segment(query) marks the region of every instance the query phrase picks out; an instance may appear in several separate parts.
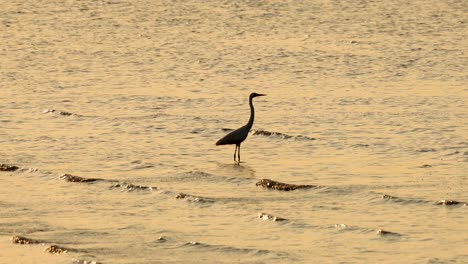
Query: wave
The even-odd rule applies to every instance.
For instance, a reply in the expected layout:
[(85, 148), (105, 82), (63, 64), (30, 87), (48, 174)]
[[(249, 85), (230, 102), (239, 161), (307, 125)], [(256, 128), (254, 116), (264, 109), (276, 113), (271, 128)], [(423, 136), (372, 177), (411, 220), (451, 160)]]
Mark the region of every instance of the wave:
[(37, 172), (38, 170), (39, 169), (33, 168), (25, 168), (14, 165), (2, 164), (0, 164), (0, 171), (11, 172), (21, 171), (22, 172)]
[(466, 202), (451, 200), (447, 200), (445, 199), (436, 201), (432, 201), (420, 199), (410, 198), (404, 198), (383, 194), (382, 196), (381, 194), (381, 199), (391, 202), (407, 204), (422, 204), (420, 203), (428, 204), (444, 206), (468, 206), (468, 203)]
[(296, 136), (294, 136), (279, 132), (276, 132), (264, 130), (251, 130), (252, 135), (253, 135), (272, 136), (284, 139), (289, 139), (308, 140), (316, 140), (316, 138), (309, 137), (300, 135)]
[[(271, 137), (275, 137), (284, 139), (288, 139), (307, 140), (316, 140), (316, 138), (309, 137), (300, 135), (295, 136), (286, 134), (285, 133), (270, 131), (259, 129), (253, 129), (248, 133), (251, 133), (253, 135), (258, 135)], [(229, 132), (234, 130), (235, 129), (227, 128), (222, 128), (221, 130), (224, 132)]]
[(184, 199), (190, 202), (194, 202), (209, 203), (213, 203), (215, 199), (203, 197), (197, 196), (192, 195), (183, 193), (179, 193), (176, 195), (176, 199)]
[(116, 180), (109, 179), (95, 178), (87, 178), (69, 174), (63, 174), (57, 178), (68, 182), (77, 183), (91, 183), (99, 181), (104, 182), (115, 183), (108, 188), (112, 189), (119, 188), (124, 191), (147, 191), (157, 190), (161, 189), (158, 187), (154, 187), (138, 185), (132, 184), (133, 183), (120, 182)]
[(404, 198), (393, 196), (386, 194), (382, 194), (381, 196), (380, 194), (380, 199), (390, 202), (406, 204), (419, 204), (424, 203), (429, 204), (430, 202), (426, 200), (419, 199), (413, 198)]
[(468, 206), (468, 204), (467, 202), (463, 202), (451, 200), (440, 200), (435, 203), (436, 205), (453, 206)]
[(84, 178), (82, 177), (69, 174), (63, 174), (57, 179), (62, 179), (67, 181), (70, 182), (79, 182), (86, 183), (98, 181), (102, 181), (105, 179), (95, 178)]
[(380, 229), (379, 228), (376, 232), (378, 235), (383, 236), (401, 236), (401, 234), (394, 232), (384, 230)]
[(288, 254), (283, 252), (279, 252), (267, 250), (258, 249), (240, 248), (228, 246), (220, 245), (212, 245), (199, 242), (195, 241), (191, 241), (186, 243), (185, 243), (181, 246), (184, 247), (190, 247), (201, 250), (220, 251), (226, 253), (236, 253), (240, 254), (259, 255), (273, 254), (277, 256), (287, 256)]
[(54, 109), (47, 109), (42, 112), (44, 113), (52, 113), (64, 116), (82, 116), (80, 115), (69, 112), (56, 110)]
[(265, 213), (258, 213), (257, 218), (264, 220), (279, 221), (286, 221), (287, 219), (275, 216)]
[(245, 184), (249, 184), (252, 180), (257, 179), (252, 175), (252, 171), (247, 167), (243, 167), (242, 165), (238, 165), (234, 164), (220, 164), (220, 166), (225, 167), (233, 167), (237, 170), (246, 172), (242, 177), (238, 177), (230, 175), (223, 175), (222, 173), (216, 174), (209, 173), (204, 171), (198, 171), (200, 170), (182, 172), (163, 176), (159, 177), (157, 181), (164, 182), (175, 182), (179, 183), (184, 182), (191, 182), (199, 184), (201, 182), (221, 183)]
[(365, 233), (376, 234), (383, 237), (383, 236), (390, 237), (399, 237), (403, 235), (401, 234), (396, 232), (380, 229), (375, 229), (360, 227), (353, 226), (349, 226), (345, 224), (336, 224), (331, 227), (340, 231), (355, 231), (359, 233)]
[[(16, 235), (10, 238), (13, 244), (24, 245), (41, 245), (46, 246), (44, 250), (47, 253), (56, 255), (64, 253), (87, 253), (87, 251), (82, 249), (78, 249), (60, 246), (49, 241), (29, 238), (22, 236), (16, 236)], [(101, 263), (93, 260), (89, 260), (75, 259), (72, 261), (75, 263), (81, 263), (83, 264), (88, 263), (92, 263), (99, 264)]]

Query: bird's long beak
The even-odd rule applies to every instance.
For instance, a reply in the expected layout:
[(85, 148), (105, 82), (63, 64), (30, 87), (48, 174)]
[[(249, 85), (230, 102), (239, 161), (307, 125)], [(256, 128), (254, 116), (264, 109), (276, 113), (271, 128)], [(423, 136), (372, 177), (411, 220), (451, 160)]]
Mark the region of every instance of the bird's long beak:
[(266, 96), (266, 94), (259, 94), (256, 96)]

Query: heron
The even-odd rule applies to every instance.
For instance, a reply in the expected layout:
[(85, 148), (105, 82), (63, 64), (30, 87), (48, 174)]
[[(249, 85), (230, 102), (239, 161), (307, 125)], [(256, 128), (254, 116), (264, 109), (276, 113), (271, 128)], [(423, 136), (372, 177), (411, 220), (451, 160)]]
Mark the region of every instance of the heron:
[(225, 136), (216, 142), (216, 145), (230, 145), (235, 144), (236, 146), (234, 154), (234, 160), (236, 163), (236, 152), (237, 154), (237, 163), (240, 164), (240, 146), (243, 141), (247, 138), (249, 132), (253, 125), (255, 113), (254, 114), (253, 98), (261, 96), (266, 96), (266, 94), (260, 94), (255, 92), (250, 94), (249, 99), (249, 103), (251, 112), (249, 120), (247, 124), (229, 133)]

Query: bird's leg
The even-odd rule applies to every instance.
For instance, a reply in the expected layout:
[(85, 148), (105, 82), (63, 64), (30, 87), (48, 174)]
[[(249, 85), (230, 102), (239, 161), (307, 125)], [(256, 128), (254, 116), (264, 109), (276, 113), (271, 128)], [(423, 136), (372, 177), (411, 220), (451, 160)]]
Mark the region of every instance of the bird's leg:
[(238, 146), (238, 152), (237, 150), (238, 158), (238, 163), (240, 163), (240, 143)]
[(234, 160), (236, 163), (236, 154), (238, 146), (236, 143), (236, 145), (234, 155)]

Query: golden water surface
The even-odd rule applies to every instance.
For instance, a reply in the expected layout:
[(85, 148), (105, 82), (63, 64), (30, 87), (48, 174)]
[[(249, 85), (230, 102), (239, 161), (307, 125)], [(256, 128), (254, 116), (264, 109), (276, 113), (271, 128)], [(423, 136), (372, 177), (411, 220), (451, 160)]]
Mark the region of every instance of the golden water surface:
[[(0, 163), (18, 166), (18, 171), (0, 171), (0, 263), (173, 263), (468, 263), (468, 166), (467, 1), (452, 0), (296, 1), (171, 1), (19, 0), (0, 2)], [(248, 95), (254, 91), (268, 96), (254, 99), (256, 117), (253, 129), (276, 133), (251, 134), (242, 145), (240, 166), (232, 161), (234, 146), (215, 146), (215, 142), (228, 132), (222, 128), (236, 129), (249, 119)], [(285, 192), (263, 188), (254, 184), (264, 178), (286, 183), (320, 185), (316, 188)], [(69, 182), (59, 177), (64, 173), (103, 180), (89, 183)], [(40, 241), (44, 244), (16, 245), (9, 240), (15, 234)], [(46, 254), (43, 249), (52, 244), (70, 249), (59, 255)], [(259, 212), (288, 219), (282, 222), (256, 218)], [(454, 205), (437, 204), (443, 200), (459, 201)], [(175, 199), (180, 192), (188, 195), (182, 199)]]

